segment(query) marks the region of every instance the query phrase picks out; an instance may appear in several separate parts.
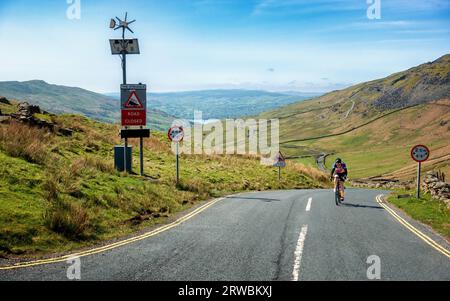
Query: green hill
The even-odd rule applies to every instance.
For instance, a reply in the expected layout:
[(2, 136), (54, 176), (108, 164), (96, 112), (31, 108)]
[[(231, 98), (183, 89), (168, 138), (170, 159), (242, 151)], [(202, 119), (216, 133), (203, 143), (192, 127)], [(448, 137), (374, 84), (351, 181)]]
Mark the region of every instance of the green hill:
[[(339, 91), (335, 91), (309, 101), (304, 101), (261, 114), (260, 118), (280, 118), (282, 147), (289, 156), (309, 156), (316, 157), (324, 153), (343, 157), (351, 167), (351, 177), (367, 177), (387, 174), (395, 178), (397, 170), (410, 170), (400, 174), (402, 178), (413, 177), (415, 164), (411, 161), (409, 153), (411, 147), (418, 143), (424, 143), (432, 148), (432, 160), (424, 166), (428, 168), (441, 168), (450, 173), (450, 160), (446, 155), (450, 154), (450, 55), (445, 55), (437, 60), (381, 79), (361, 84)], [(299, 160), (314, 165), (313, 159), (303, 159)]]
[[(164, 222), (169, 218), (201, 201), (241, 191), (278, 189), (323, 187), (327, 185), (327, 177), (313, 169), (297, 164), (291, 164), (283, 172), (282, 182), (278, 183), (278, 174), (275, 168), (263, 166), (257, 157), (247, 156), (181, 156), (181, 183), (177, 186), (174, 180), (175, 172), (175, 157), (164, 134), (155, 132), (150, 139), (146, 139), (144, 148), (145, 176), (125, 175), (113, 170), (113, 146), (121, 143), (117, 135), (118, 126), (99, 122), (77, 115), (58, 115), (34, 114), (34, 118), (53, 124), (51, 131), (21, 123), (8, 116), (0, 117), (0, 257), (37, 256), (52, 252), (63, 252), (91, 245), (106, 240), (125, 236), (147, 227)], [(18, 109), (16, 104), (1, 100), (0, 109), (3, 114), (12, 114)], [(134, 150), (134, 166), (137, 170), (137, 141), (131, 140)]]
[[(119, 122), (120, 118), (120, 106), (117, 100), (107, 96), (79, 88), (56, 85), (52, 85), (40, 80), (22, 82), (13, 81), (5, 82), (0, 82), (0, 95), (10, 99), (15, 99), (28, 102), (37, 105), (50, 112), (55, 113), (67, 113), (80, 114), (99, 121), (112, 123)], [(148, 113), (149, 126), (154, 129), (163, 130), (167, 130), (170, 126), (174, 118), (164, 112), (150, 109)]]

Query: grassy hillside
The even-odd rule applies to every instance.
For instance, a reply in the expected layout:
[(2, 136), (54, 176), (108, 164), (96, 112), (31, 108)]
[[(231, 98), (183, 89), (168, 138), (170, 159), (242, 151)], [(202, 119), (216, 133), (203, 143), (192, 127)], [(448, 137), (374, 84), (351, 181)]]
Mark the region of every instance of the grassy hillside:
[[(8, 82), (0, 82), (0, 95), (12, 99), (16, 99), (38, 105), (44, 109), (53, 113), (67, 113), (80, 114), (99, 121), (115, 123), (120, 121), (120, 105), (118, 101), (110, 97), (89, 91), (80, 88), (52, 85), (40, 80), (21, 82), (14, 81)], [(167, 130), (175, 117), (173, 117), (161, 111), (149, 109), (148, 116), (149, 125), (154, 129), (163, 130)]]
[[(313, 169), (292, 163), (283, 172), (282, 183), (278, 182), (276, 169), (260, 165), (259, 158), (246, 156), (181, 156), (181, 183), (177, 186), (174, 181), (175, 156), (171, 152), (166, 136), (155, 132), (145, 143), (145, 176), (125, 175), (114, 171), (112, 164), (113, 158), (113, 146), (120, 143), (117, 134), (118, 128), (114, 125), (102, 123), (77, 115), (40, 115), (35, 117), (51, 120), (56, 126), (54, 132), (31, 127), (13, 120), (0, 122), (0, 255), (5, 257), (24, 256), (38, 256), (51, 252), (64, 252), (113, 238), (117, 238), (165, 221), (169, 217), (194, 205), (199, 201), (241, 191), (287, 188), (325, 187), (327, 178)], [(4, 114), (16, 110), (14, 105), (0, 104), (0, 109)], [(73, 136), (68, 137), (58, 134), (58, 128), (73, 129)], [(134, 159), (138, 158), (137, 147), (134, 147)], [(139, 165), (134, 161), (135, 170)]]
[[(336, 91), (315, 99), (294, 104), (261, 114), (261, 118), (280, 118), (282, 149), (290, 156), (308, 155), (316, 156), (322, 153), (331, 153), (342, 157), (350, 164), (352, 178), (386, 175), (408, 178), (414, 176), (414, 165), (410, 158), (409, 149), (416, 144), (421, 143), (429, 145), (432, 151), (431, 161), (424, 166), (428, 168), (440, 168), (450, 173), (450, 161), (448, 157), (450, 150), (450, 54), (435, 61), (395, 74), (383, 79), (357, 85), (340, 91)], [(307, 162), (312, 159), (303, 159), (302, 162)]]
[[(280, 93), (252, 90), (237, 90), (212, 90), (166, 93), (149, 93), (148, 99), (154, 109), (163, 111), (175, 116), (190, 120), (194, 118), (194, 110), (201, 111), (204, 119), (215, 119), (236, 118), (250, 115), (254, 115), (289, 104), (320, 95), (319, 94), (309, 93)], [(118, 99), (119, 95), (113, 93), (109, 95)]]

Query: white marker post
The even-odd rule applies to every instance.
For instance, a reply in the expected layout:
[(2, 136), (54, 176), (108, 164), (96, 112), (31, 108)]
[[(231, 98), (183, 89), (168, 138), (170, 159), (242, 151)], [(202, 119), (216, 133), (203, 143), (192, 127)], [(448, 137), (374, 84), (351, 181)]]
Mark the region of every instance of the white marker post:
[(172, 143), (176, 143), (176, 182), (178, 185), (179, 181), (179, 143), (183, 141), (184, 137), (184, 131), (182, 127), (180, 126), (174, 126), (168, 130), (168, 137), (169, 139)]
[(430, 156), (430, 151), (428, 147), (424, 145), (418, 145), (414, 147), (413, 147), (411, 151), (411, 156), (414, 161), (418, 162), (417, 183), (417, 199), (420, 199), (420, 190), (421, 174), (421, 170), (422, 162), (424, 162), (428, 160)]

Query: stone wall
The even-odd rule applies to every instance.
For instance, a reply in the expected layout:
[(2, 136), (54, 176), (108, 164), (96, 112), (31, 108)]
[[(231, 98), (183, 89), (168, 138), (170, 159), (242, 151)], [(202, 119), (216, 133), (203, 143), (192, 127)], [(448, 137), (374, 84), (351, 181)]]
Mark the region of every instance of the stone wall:
[(435, 198), (446, 203), (450, 209), (450, 184), (445, 182), (445, 175), (437, 171), (431, 171), (427, 173), (427, 174), (422, 184), (422, 189), (423, 187), (424, 192), (429, 193)]

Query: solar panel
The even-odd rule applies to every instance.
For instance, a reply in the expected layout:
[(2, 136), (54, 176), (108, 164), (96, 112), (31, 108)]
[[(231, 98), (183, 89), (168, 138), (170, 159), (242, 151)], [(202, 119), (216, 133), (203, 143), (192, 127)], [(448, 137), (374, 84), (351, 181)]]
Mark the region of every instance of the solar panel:
[(111, 39), (110, 42), (111, 47), (111, 51), (113, 55), (119, 55), (125, 52), (125, 54), (140, 54), (138, 39), (124, 39), (126, 40), (118, 39)]

